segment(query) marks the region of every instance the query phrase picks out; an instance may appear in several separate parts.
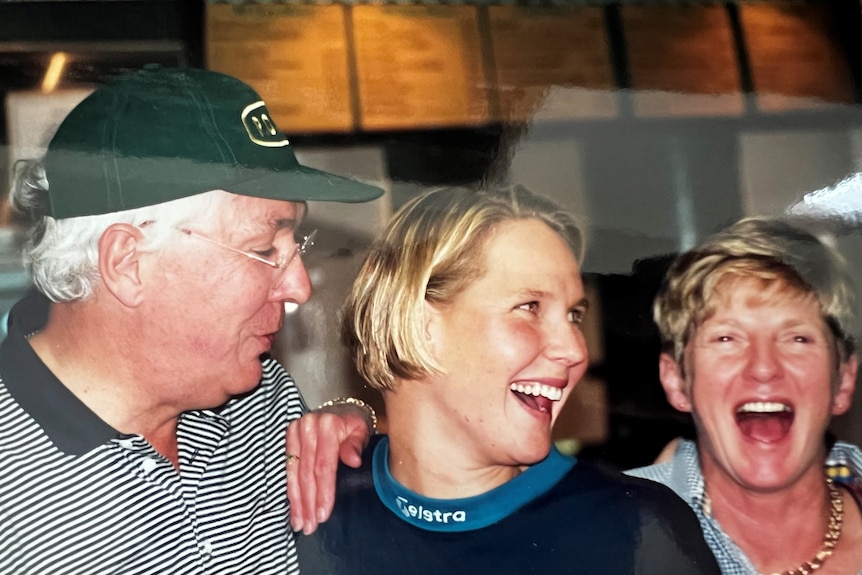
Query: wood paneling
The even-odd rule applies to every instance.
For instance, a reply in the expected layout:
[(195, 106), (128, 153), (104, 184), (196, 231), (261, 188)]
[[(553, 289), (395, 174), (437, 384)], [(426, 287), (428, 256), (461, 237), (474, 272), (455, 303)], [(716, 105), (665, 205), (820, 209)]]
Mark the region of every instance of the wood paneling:
[(280, 128), (288, 134), (299, 132), (340, 132), (352, 130), (354, 126), (349, 78), (347, 36), (345, 32), (345, 8), (341, 6), (282, 5), (270, 4), (247, 5), (209, 4), (206, 12), (207, 56), (208, 68), (238, 77), (256, 89), (262, 96)]
[(365, 130), (424, 128), (479, 125), (489, 122), (488, 83), (485, 76), (477, 18), (477, 7), (471, 6), (355, 6), (352, 13), (359, 95), (360, 125)]
[(838, 43), (828, 6), (804, 4), (788, 6), (764, 5), (744, 5), (740, 7), (740, 16), (749, 56), (753, 84), (757, 98), (757, 105), (760, 110), (771, 112), (817, 107), (837, 103), (852, 104), (854, 99), (852, 75), (846, 56)]
[(636, 114), (643, 116), (736, 115), (742, 113), (744, 109), (732, 31), (726, 9), (721, 6), (624, 6), (621, 11)]
[(500, 116), (505, 121), (524, 121), (533, 117), (536, 112), (544, 119), (571, 119), (613, 117), (617, 112), (614, 78), (605, 25), (603, 9), (598, 7), (561, 7), (555, 8), (495, 6), (489, 8), (489, 24)]

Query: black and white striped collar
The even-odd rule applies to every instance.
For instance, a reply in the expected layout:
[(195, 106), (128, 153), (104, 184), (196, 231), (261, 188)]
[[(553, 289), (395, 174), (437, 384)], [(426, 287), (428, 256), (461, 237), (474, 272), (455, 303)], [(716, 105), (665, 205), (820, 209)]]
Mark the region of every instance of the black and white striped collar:
[(69, 455), (82, 455), (112, 439), (123, 435), (103, 421), (68, 389), (59, 380), (41, 360), (27, 341), (28, 336), (42, 329), (47, 321), (51, 302), (42, 295), (34, 292), (15, 304), (9, 316), (7, 336), (0, 345), (0, 373), (3, 383), (20, 406), (37, 422), (57, 448)]

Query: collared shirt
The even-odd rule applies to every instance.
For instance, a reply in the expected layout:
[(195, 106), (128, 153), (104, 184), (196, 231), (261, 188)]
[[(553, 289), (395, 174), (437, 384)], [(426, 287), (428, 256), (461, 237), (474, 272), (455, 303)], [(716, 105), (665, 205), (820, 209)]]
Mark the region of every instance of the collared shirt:
[(13, 310), (8, 336), (0, 346), (0, 515), (0, 573), (21, 575), (144, 574), (192, 575), (298, 574), (286, 492), (285, 429), (289, 420), (299, 417), (306, 408), (292, 379), (275, 360), (264, 360), (262, 381), (254, 392), (230, 401), (220, 409), (183, 412), (178, 421), (179, 470), (153, 448), (142, 436), (121, 434), (94, 414), (53, 375), (31, 348), (25, 335), (41, 327), (45, 302), (36, 302), (34, 310)]
[[(706, 540), (713, 552), (724, 575), (759, 575), (750, 560), (722, 529), (712, 515), (707, 515), (704, 511), (704, 480), (695, 443), (689, 440), (681, 440), (672, 459), (666, 462), (626, 471), (627, 474), (652, 480), (667, 485), (692, 507), (696, 514), (700, 523)], [(826, 468), (841, 468), (849, 470), (854, 476), (859, 477), (862, 470), (862, 451), (854, 445), (838, 441), (827, 456)]]

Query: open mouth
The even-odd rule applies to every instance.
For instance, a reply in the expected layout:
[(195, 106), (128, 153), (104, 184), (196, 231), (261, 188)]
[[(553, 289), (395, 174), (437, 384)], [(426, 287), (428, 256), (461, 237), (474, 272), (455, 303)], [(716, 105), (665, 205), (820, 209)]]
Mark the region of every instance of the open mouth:
[(778, 402), (749, 402), (738, 407), (735, 414), (737, 424), (743, 435), (751, 439), (765, 443), (770, 443), (780, 441), (788, 434), (794, 419), (794, 413), (792, 407), (784, 403)]
[(545, 413), (550, 413), (553, 403), (562, 399), (563, 389), (535, 382), (533, 383), (511, 383), (510, 389), (520, 401), (528, 407), (537, 411)]

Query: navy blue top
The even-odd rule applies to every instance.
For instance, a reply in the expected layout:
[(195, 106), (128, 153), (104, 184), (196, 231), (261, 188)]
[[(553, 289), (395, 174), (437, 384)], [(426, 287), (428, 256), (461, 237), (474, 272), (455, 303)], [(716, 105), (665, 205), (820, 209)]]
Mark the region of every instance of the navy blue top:
[(649, 574), (719, 574), (719, 570), (690, 508), (666, 487), (653, 482), (630, 477), (567, 457), (554, 450), (546, 459), (500, 487), (479, 496), (455, 500), (430, 499), (410, 491), (392, 478), (387, 468), (388, 441), (384, 435), (373, 439), (363, 456), (363, 467), (356, 469), (340, 466), (336, 504), (332, 517), (311, 536), (298, 535), (297, 547), (302, 575), (474, 575), (577, 574), (606, 575)]

